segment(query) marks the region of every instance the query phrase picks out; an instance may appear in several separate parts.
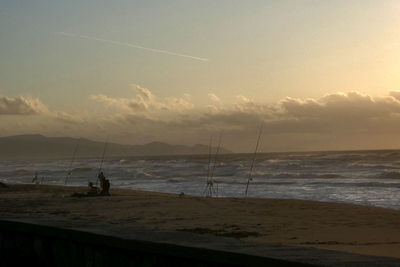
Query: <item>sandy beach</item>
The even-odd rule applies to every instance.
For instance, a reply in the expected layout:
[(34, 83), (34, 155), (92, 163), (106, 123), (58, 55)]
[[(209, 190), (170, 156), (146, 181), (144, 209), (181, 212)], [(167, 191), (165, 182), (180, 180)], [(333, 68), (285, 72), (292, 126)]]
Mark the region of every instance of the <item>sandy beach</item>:
[(67, 187), (40, 185), (8, 185), (8, 188), (0, 188), (0, 213), (29, 214), (74, 220), (93, 221), (121, 225), (134, 225), (154, 229), (183, 231), (237, 238), (250, 241), (288, 245), (314, 247), (323, 249), (343, 251), (367, 255), (386, 256), (400, 258), (400, 211), (373, 207), (299, 200), (223, 198), (206, 198), (140, 191), (112, 189), (109, 197), (71, 197), (72, 192), (86, 193), (87, 187)]

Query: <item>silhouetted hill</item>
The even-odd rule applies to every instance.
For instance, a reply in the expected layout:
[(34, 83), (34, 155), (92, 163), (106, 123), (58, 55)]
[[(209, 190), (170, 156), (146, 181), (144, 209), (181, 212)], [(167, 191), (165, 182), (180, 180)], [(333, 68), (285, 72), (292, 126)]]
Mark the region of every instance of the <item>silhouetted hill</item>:
[[(71, 157), (75, 148), (79, 142), (76, 157), (98, 157), (102, 155), (104, 147), (104, 143), (81, 138), (81, 139), (66, 137), (47, 137), (40, 135), (20, 135), (16, 136), (0, 137), (0, 159), (17, 159), (40, 158), (67, 158)], [(145, 145), (124, 145), (113, 143), (107, 145), (107, 157), (118, 156), (146, 156), (169, 155), (181, 155), (204, 154), (209, 154), (209, 146), (198, 144), (194, 146), (176, 145), (172, 145), (160, 142), (153, 142)], [(230, 153), (232, 152), (220, 147), (220, 153)], [(213, 148), (214, 153), (217, 149)]]

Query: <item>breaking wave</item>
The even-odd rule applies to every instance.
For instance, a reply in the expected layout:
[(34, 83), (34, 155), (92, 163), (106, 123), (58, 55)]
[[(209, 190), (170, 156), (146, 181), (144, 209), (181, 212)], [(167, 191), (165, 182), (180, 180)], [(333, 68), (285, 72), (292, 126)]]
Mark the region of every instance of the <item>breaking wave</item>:
[[(332, 201), (381, 206), (400, 209), (400, 152), (396, 151), (354, 151), (348, 152), (271, 153), (258, 155), (252, 173), (249, 190), (249, 197), (265, 197), (307, 199), (322, 201)], [(102, 169), (113, 187), (147, 190), (172, 193), (181, 192), (194, 195), (201, 195), (204, 188), (208, 170), (208, 158), (203, 156), (171, 157), (122, 158), (105, 160)], [(43, 183), (64, 185), (71, 161), (65, 160), (33, 161), (9, 161), (0, 161), (0, 181), (18, 183), (30, 183), (36, 171), (40, 172), (39, 177)], [(221, 196), (243, 197), (243, 190), (246, 184), (252, 159), (252, 154), (220, 155), (217, 160), (213, 175), (213, 179), (218, 187)], [(68, 178), (68, 185), (77, 185), (86, 186), (88, 181), (96, 179), (99, 166), (99, 159), (82, 159), (74, 161), (72, 171)]]

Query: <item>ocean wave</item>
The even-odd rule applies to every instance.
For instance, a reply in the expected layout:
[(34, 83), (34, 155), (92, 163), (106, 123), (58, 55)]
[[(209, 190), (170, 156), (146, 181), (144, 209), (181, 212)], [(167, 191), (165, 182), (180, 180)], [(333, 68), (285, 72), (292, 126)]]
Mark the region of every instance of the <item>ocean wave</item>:
[(93, 168), (87, 167), (77, 167), (79, 168), (75, 168), (70, 172), (75, 173), (89, 172), (93, 170)]
[[(293, 153), (261, 154), (257, 156), (250, 185), (251, 191), (257, 196), (263, 197), (267, 192), (277, 197), (304, 197), (317, 200), (323, 200), (331, 196), (338, 196), (336, 201), (354, 201), (358, 196), (362, 199), (387, 199), (387, 206), (392, 208), (391, 199), (395, 199), (396, 203), (400, 192), (400, 151), (366, 151), (364, 152), (341, 152)], [(203, 189), (208, 170), (208, 157), (182, 157), (176, 158), (149, 158), (143, 159), (124, 157), (105, 160), (103, 166), (105, 174), (115, 188), (119, 187), (157, 191), (174, 192), (181, 191), (198, 193)], [(0, 177), (16, 183), (30, 183), (37, 169), (40, 177), (44, 177), (43, 182), (51, 184), (63, 184), (70, 162), (69, 160), (50, 160), (46, 161), (0, 161)], [(217, 159), (217, 163), (214, 173), (214, 181), (219, 184), (221, 192), (233, 196), (243, 196), (253, 155), (222, 155)], [(100, 159), (96, 159), (77, 159), (74, 163), (73, 175), (68, 178), (71, 185), (87, 185), (88, 177), (95, 181)]]
[(134, 174), (134, 178), (139, 179), (140, 179), (147, 178), (145, 179), (152, 178), (159, 178), (159, 176), (156, 176), (150, 173), (142, 171), (139, 171), (141, 172), (136, 172), (138, 173)]
[(174, 177), (176, 178), (171, 178), (166, 180), (166, 182), (173, 183), (180, 183), (185, 181), (187, 180), (183, 177)]
[(31, 170), (23, 169), (15, 169), (17, 170), (5, 171), (0, 172), (0, 175), (6, 177), (20, 176), (24, 176), (31, 175), (33, 177), (35, 175), (35, 171)]
[(340, 174), (334, 173), (297, 173), (284, 172), (280, 173), (266, 173), (262, 174), (258, 173), (254, 174), (254, 177), (262, 178), (267, 179), (332, 179), (343, 178), (344, 176)]
[(400, 160), (400, 151), (391, 151), (393, 152), (386, 153), (382, 155), (382, 158), (393, 160)]
[(390, 179), (400, 179), (400, 172), (392, 171), (387, 171), (389, 172), (385, 172), (380, 175), (379, 178)]
[[(297, 184), (297, 182), (293, 181), (280, 181), (282, 180), (274, 181), (268, 180), (252, 179), (250, 182), (251, 185), (264, 185), (268, 186), (269, 185), (290, 185)], [(245, 186), (247, 183), (247, 177), (246, 179), (238, 180), (217, 180), (216, 184), (217, 183), (221, 185), (241, 185)]]
[(323, 174), (317, 174), (316, 177), (317, 178), (334, 179), (337, 178), (343, 178), (343, 176), (339, 174), (331, 173), (325, 173)]
[(368, 162), (360, 161), (356, 161), (358, 162), (353, 162), (348, 164), (349, 167), (356, 167), (370, 169), (400, 169), (400, 166), (398, 166), (398, 162), (382, 163)]
[[(349, 189), (350, 187), (359, 188), (359, 190), (366, 188), (376, 189), (381, 188), (396, 188), (400, 188), (400, 184), (398, 183), (385, 183), (373, 181), (367, 181), (363, 182), (342, 182), (326, 184), (326, 186), (334, 187), (339, 188), (344, 188)], [(319, 183), (314, 183), (315, 186)]]
[(23, 175), (34, 174), (34, 172), (30, 170), (22, 169), (18, 169), (16, 170), (11, 172), (8, 174)]

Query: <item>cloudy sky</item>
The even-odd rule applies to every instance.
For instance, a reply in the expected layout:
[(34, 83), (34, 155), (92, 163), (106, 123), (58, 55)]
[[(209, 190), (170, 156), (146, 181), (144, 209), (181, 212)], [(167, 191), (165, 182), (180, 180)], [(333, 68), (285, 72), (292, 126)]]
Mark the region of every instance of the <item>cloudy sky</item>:
[(101, 141), (109, 134), (113, 142), (128, 144), (141, 144), (153, 141), (161, 141), (177, 144), (207, 144), (211, 134), (216, 136), (223, 130), (222, 145), (237, 152), (251, 152), (254, 148), (260, 124), (264, 122), (261, 151), (281, 151), (400, 148), (400, 15), (400, 1), (338, 0), (261, 1), (221, 0), (217, 1), (151, 0), (142, 1), (60, 0), (1, 0), (0, 5), (0, 136), (37, 133), (52, 136), (84, 137)]

